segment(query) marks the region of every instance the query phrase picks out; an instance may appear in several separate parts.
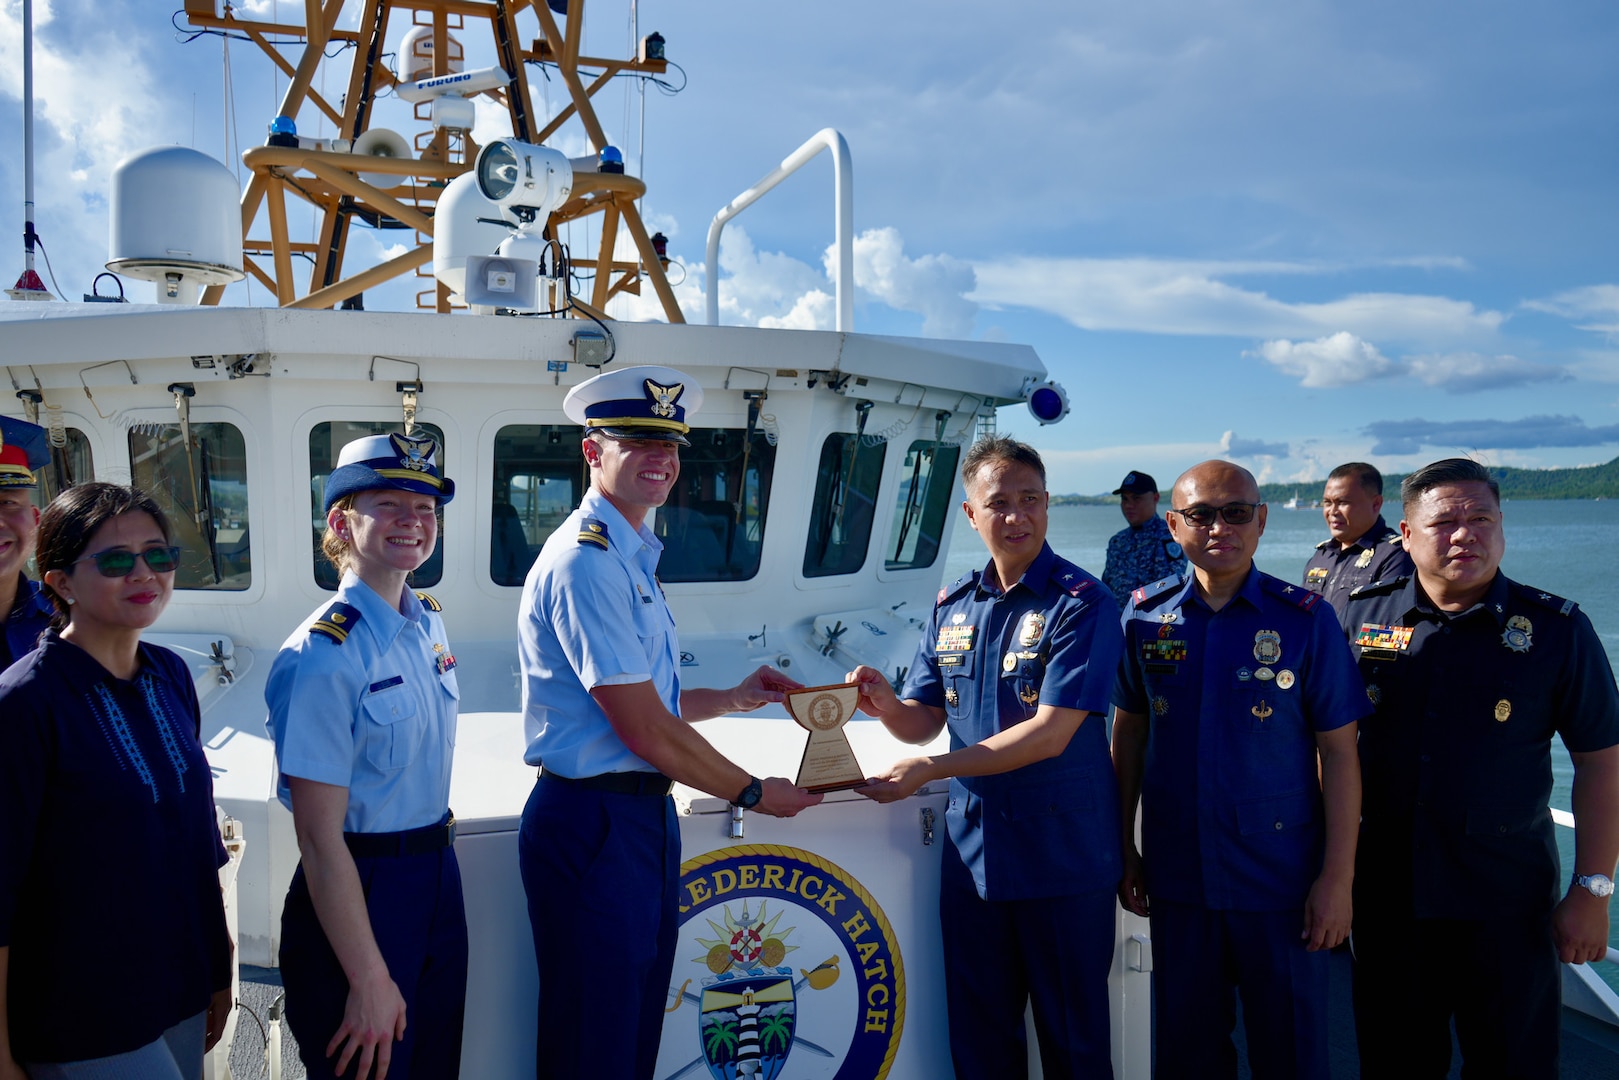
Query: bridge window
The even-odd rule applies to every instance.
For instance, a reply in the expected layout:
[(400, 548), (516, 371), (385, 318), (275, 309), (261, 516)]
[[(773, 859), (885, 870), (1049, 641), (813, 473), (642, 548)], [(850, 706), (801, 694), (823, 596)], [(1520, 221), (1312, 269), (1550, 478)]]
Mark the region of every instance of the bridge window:
[(188, 436), (179, 424), (147, 424), (129, 433), (128, 444), (132, 485), (151, 494), (170, 520), (175, 542), (183, 549), (174, 588), (243, 591), (251, 585), (251, 563), (245, 444), (240, 430), (227, 422), (190, 423)]
[(960, 453), (959, 447), (941, 445), (930, 440), (919, 440), (911, 443), (901, 470), (899, 490), (885, 564), (886, 569), (918, 569), (932, 566), (937, 557), (943, 534), (947, 526)]
[(850, 433), (829, 434), (822, 448), (803, 567), (806, 578), (856, 573), (863, 566), (868, 550), (887, 442), (867, 445), (861, 436)]

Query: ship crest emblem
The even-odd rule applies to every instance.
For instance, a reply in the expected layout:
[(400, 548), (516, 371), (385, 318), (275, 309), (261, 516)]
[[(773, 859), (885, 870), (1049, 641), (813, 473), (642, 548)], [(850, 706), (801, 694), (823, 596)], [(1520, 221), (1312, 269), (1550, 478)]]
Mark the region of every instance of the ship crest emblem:
[(840, 868), (811, 852), (778, 845), (743, 845), (696, 857), (683, 864), (679, 890), (681, 923), (675, 984), (670, 989), (656, 1076), (686, 1076), (704, 1068), (714, 1080), (770, 1080), (800, 1074), (813, 1063), (815, 1074), (842, 1080), (886, 1076), (903, 1028), (905, 994), (902, 959), (889, 921), (863, 886)]
[(653, 403), (650, 410), (653, 415), (666, 419), (673, 418), (676, 414), (676, 404), (684, 389), (684, 384), (677, 384), (669, 387), (661, 386), (648, 379), (645, 383), (646, 391)]

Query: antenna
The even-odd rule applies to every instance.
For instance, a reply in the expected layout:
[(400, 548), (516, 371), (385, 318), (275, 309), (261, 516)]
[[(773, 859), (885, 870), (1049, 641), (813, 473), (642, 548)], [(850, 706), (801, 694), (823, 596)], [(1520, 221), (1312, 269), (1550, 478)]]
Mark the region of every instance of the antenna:
[(32, 0), (23, 0), (23, 39), (24, 71), (23, 75), (25, 203), (24, 240), (25, 267), (14, 287), (6, 290), (11, 299), (22, 301), (48, 301), (54, 299), (53, 294), (48, 291), (34, 269), (34, 248), (37, 238), (34, 226), (33, 130), (32, 2)]

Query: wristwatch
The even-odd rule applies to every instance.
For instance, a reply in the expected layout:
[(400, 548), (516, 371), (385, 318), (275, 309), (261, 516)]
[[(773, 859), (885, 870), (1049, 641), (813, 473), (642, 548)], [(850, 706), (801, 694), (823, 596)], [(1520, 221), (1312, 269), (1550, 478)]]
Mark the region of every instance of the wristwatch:
[(1579, 887), (1585, 889), (1598, 898), (1607, 898), (1613, 894), (1615, 888), (1613, 880), (1608, 876), (1601, 874), (1581, 875), (1575, 871), (1572, 880), (1571, 887)]
[[(752, 809), (762, 800), (762, 781), (756, 777), (750, 777), (750, 782), (736, 798), (732, 800), (732, 804), (744, 810)], [(1609, 886), (1611, 892), (1611, 882)]]

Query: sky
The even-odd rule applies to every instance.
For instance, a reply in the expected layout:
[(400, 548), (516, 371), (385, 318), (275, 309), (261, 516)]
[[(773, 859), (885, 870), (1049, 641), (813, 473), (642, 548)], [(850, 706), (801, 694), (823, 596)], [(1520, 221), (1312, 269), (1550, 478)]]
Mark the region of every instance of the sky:
[[(1500, 465), (1547, 467), (1603, 463), (1619, 453), (1619, 7), (1607, 0), (1541, 4), (1496, 0), (1119, 0), (1017, 0), (1007, 4), (641, 0), (637, 26), (666, 37), (671, 92), (621, 79), (595, 98), (604, 127), (649, 188), (642, 214), (667, 236), (687, 320), (703, 319), (704, 242), (712, 215), (818, 130), (833, 126), (848, 139), (853, 159), (857, 331), (1032, 344), (1074, 407), (1064, 422), (1041, 428), (1020, 405), (1001, 409), (999, 427), (1039, 448), (1055, 493), (1109, 492), (1132, 468), (1152, 472), (1164, 487), (1185, 467), (1211, 456), (1239, 461), (1265, 481), (1308, 481), (1351, 459), (1399, 472), (1457, 453)], [(109, 176), (123, 156), (151, 145), (186, 144), (236, 166), (240, 147), (260, 144), (285, 81), (251, 44), (206, 36), (184, 44), (161, 4), (35, 2), (37, 227), (63, 292), (77, 301), (106, 260)], [(728, 226), (720, 262), (722, 322), (831, 329), (832, 167), (825, 154)], [(22, 270), (21, 0), (0, 0), (0, 145), (0, 236), (8, 238), (6, 280)], [(588, 10), (586, 54), (624, 56), (633, 37), (627, 6), (598, 0)], [(300, 0), (243, 0), (238, 14), (300, 22)], [(536, 113), (554, 114), (565, 95), (531, 67)], [(341, 94), (353, 52), (333, 57), (316, 85)], [(419, 131), (400, 101), (381, 102), (377, 123)], [(371, 309), (412, 305), (403, 285), (367, 294)], [(469, 68), (492, 63), (482, 30), (465, 35)], [(394, 254), (395, 235), (360, 232), (355, 250)], [(504, 115), (480, 108), (478, 139), (502, 135)], [(589, 150), (575, 125), (552, 145), (572, 156)], [(227, 303), (269, 303), (258, 285), (232, 287)], [(645, 302), (618, 308), (621, 318), (655, 317)], [(130, 281), (132, 299), (150, 300), (152, 286)]]

